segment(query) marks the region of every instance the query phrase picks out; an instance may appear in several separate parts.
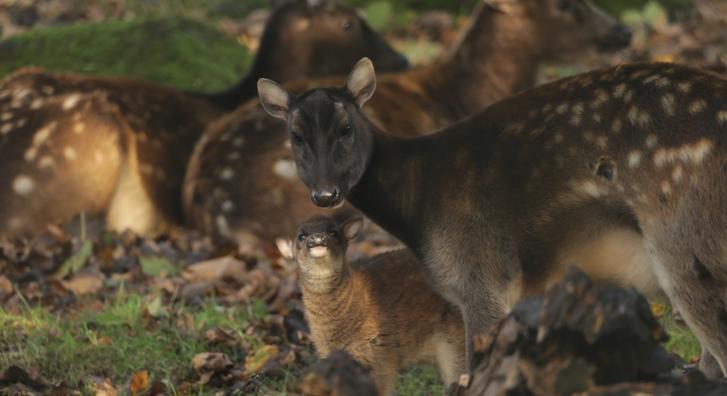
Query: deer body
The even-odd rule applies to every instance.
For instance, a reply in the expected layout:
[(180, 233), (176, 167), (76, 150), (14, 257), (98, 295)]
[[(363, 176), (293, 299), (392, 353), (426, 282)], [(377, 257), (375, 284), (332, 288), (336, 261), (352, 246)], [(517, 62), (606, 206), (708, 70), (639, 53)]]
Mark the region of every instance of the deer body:
[[(346, 233), (330, 218), (316, 218), (302, 225), (298, 240), (292, 242), (293, 249), (282, 247), (281, 251), (290, 258), (295, 257), (300, 269), (300, 283), (307, 321), (311, 330), (311, 338), (321, 358), (336, 350), (345, 350), (370, 370), (381, 395), (390, 394), (397, 375), (402, 369), (417, 363), (428, 362), (438, 364), (445, 385), (455, 382), (464, 370), (464, 327), (457, 309), (433, 291), (427, 283), (417, 258), (408, 250), (399, 250), (348, 263), (345, 257), (346, 244), (338, 237)], [(326, 249), (323, 255), (319, 249)]]
[[(727, 357), (727, 189), (727, 80), (717, 75), (674, 65), (657, 64), (624, 66), (588, 73), (542, 86), (493, 105), (480, 114), (433, 135), (414, 139), (398, 139), (377, 131), (357, 109), (374, 90), (365, 65), (355, 68), (345, 89), (313, 90), (277, 107), (265, 106), (275, 116), (288, 119), (291, 137), (304, 143), (292, 146), (300, 174), (319, 206), (335, 206), (343, 197), (414, 250), (432, 274), (439, 291), (461, 309), (469, 335), (486, 330), (520, 296), (540, 289), (568, 265), (577, 264), (599, 279), (634, 285), (648, 292), (661, 287), (701, 341), (703, 348), (717, 360), (724, 374)], [(353, 133), (333, 139), (340, 123), (350, 125)], [(332, 115), (304, 122), (325, 111)], [(333, 153), (350, 151), (345, 160)], [(261, 93), (271, 87), (261, 81)]]
[[(6, 188), (0, 190), (0, 234), (34, 234), (50, 223), (66, 221), (81, 211), (106, 213), (109, 228), (121, 230), (128, 228), (138, 232), (153, 235), (181, 222), (181, 186), (189, 157), (200, 134), (210, 122), (253, 96), (255, 80), (265, 75), (279, 75), (281, 79), (341, 72), (364, 54), (370, 54), (395, 71), (406, 67), (406, 60), (378, 37), (352, 9), (327, 1), (309, 5), (307, 1), (290, 1), (276, 10), (267, 26), (251, 72), (238, 85), (227, 91), (209, 95), (188, 93), (148, 83), (118, 78), (90, 77), (62, 74), (50, 74), (34, 69), (23, 70), (0, 80), (0, 111), (6, 119), (0, 120), (0, 154), (5, 158), (21, 157), (34, 146), (25, 144), (40, 136), (37, 149), (53, 151), (60, 141), (66, 146), (57, 149), (62, 153), (88, 146), (89, 139), (101, 139), (112, 135), (116, 144), (99, 146), (89, 150), (89, 156), (73, 155), (51, 157), (54, 164), (41, 166), (38, 162), (42, 156), (25, 156), (25, 160), (0, 164), (0, 177)], [(68, 184), (58, 182), (47, 188), (46, 179), (81, 179), (90, 172), (95, 173), (88, 183)], [(32, 183), (33, 188), (21, 188), (21, 195), (11, 187), (17, 177)], [(28, 119), (46, 119), (45, 124), (14, 122)], [(53, 105), (62, 98), (71, 98), (59, 108)], [(286, 57), (295, 55), (300, 59), (292, 64)], [(105, 160), (111, 157), (119, 159), (114, 164)], [(95, 109), (96, 113), (77, 109)], [(102, 179), (102, 183), (90, 183), (97, 179)]]
[[(481, 4), (455, 50), (434, 64), (384, 76), (378, 82), (377, 94), (364, 109), (372, 122), (387, 133), (398, 136), (416, 136), (431, 132), (471, 115), (497, 100), (534, 84), (538, 64), (553, 54), (567, 54), (595, 47), (605, 42), (616, 47), (627, 45), (631, 34), (612, 19), (578, 1), (572, 1), (574, 10), (558, 11), (554, 2), (522, 0), (495, 0)], [(297, 224), (318, 210), (309, 202), (307, 190), (295, 177), (294, 167), (283, 125), (267, 120), (259, 106), (244, 106), (210, 127), (198, 144), (191, 159), (185, 180), (183, 201), (186, 220), (196, 227), (217, 235), (239, 241), (261, 238), (268, 239), (293, 232)], [(288, 87), (294, 92), (301, 92), (314, 87), (340, 84), (343, 78), (301, 82)], [(227, 180), (218, 176), (225, 170), (235, 175)], [(583, 16), (584, 21), (574, 21), (571, 11)], [(237, 137), (241, 145), (232, 145), (230, 136)]]

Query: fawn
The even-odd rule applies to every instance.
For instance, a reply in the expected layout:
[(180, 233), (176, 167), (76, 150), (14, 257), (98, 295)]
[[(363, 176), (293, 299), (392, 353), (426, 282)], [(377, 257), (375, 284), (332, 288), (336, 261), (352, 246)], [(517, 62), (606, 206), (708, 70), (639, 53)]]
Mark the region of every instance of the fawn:
[(322, 207), (335, 207), (345, 199), (412, 249), (432, 274), (437, 291), (460, 308), (469, 337), (488, 328), (522, 295), (538, 291), (567, 264), (577, 264), (594, 277), (649, 289), (657, 282), (700, 340), (704, 356), (702, 366), (708, 374), (724, 374), (727, 362), (727, 111), (727, 79), (720, 75), (671, 64), (643, 64), (625, 65), (578, 75), (526, 91), (490, 106), (473, 117), (428, 136), (405, 140), (380, 132), (366, 117), (361, 109), (376, 88), (373, 65), (365, 58), (353, 69), (344, 88), (320, 88), (294, 97), (275, 83), (263, 79), (258, 83), (261, 100), (269, 114), (286, 122), (299, 177), (311, 191), (313, 202)]
[[(387, 132), (399, 136), (411, 136), (431, 132), (472, 114), (496, 100), (533, 85), (535, 81), (537, 66), (543, 60), (596, 47), (620, 48), (629, 44), (630, 31), (586, 2), (579, 0), (489, 0), (481, 3), (454, 51), (432, 65), (384, 76), (379, 83), (379, 93), (365, 109), (372, 122)], [(218, 236), (239, 241), (263, 239), (271, 242), (276, 236), (292, 233), (298, 223), (317, 211), (307, 198), (307, 192), (297, 179), (284, 128), (267, 119), (266, 115), (256, 103), (244, 106), (213, 124), (200, 139), (191, 158), (183, 189), (183, 203), (186, 221), (195, 227)], [(291, 86), (294, 92), (321, 85), (339, 84), (338, 80), (302, 82)]]
[(390, 394), (398, 373), (402, 368), (420, 362), (430, 362), (438, 364), (442, 378), (447, 385), (457, 380), (464, 371), (465, 348), (464, 327), (457, 309), (433, 291), (426, 281), (417, 260), (409, 250), (403, 249), (348, 263), (346, 252), (349, 242), (356, 238), (364, 220), (360, 217), (346, 218), (339, 214), (332, 217), (315, 217), (302, 224), (294, 240), (277, 239), (276, 243), (283, 256), (297, 262), (306, 318), (311, 330), (311, 338), (321, 358), (338, 349), (347, 352), (372, 371), (372, 376), (381, 395)]
[[(188, 159), (197, 138), (209, 122), (237, 104), (252, 97), (255, 82), (262, 76), (277, 75), (284, 79), (324, 73), (342, 73), (360, 57), (369, 54), (395, 70), (405, 67), (407, 62), (370, 29), (354, 10), (330, 1), (310, 1), (300, 0), (286, 3), (275, 10), (264, 32), (262, 42), (250, 73), (234, 89), (215, 95), (190, 94), (140, 81), (117, 78), (49, 74), (35, 69), (22, 70), (0, 81), (0, 154), (4, 159), (0, 169), (0, 179), (6, 188), (0, 190), (0, 234), (32, 234), (44, 228), (47, 223), (63, 222), (80, 212), (106, 213), (108, 226), (115, 229), (129, 228), (145, 234), (155, 234), (181, 221), (181, 186)], [(295, 57), (297, 62), (289, 62), (289, 57)], [(106, 142), (97, 147), (95, 141)]]

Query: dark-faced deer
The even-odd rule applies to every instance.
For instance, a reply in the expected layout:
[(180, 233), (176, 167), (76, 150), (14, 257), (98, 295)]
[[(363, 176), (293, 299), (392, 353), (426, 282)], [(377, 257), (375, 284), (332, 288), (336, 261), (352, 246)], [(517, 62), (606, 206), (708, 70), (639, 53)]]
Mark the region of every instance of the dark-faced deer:
[[(472, 114), (498, 99), (533, 85), (538, 64), (552, 57), (570, 54), (595, 47), (619, 48), (629, 44), (630, 31), (583, 0), (488, 0), (481, 4), (455, 50), (434, 64), (405, 72), (386, 75), (379, 81), (378, 95), (371, 100), (365, 111), (373, 122), (388, 133), (399, 136), (411, 136), (431, 132)], [(183, 201), (186, 219), (191, 225), (222, 237), (245, 241), (259, 237), (269, 241), (277, 236), (292, 233), (299, 222), (317, 211), (307, 198), (307, 191), (295, 177), (295, 170), (283, 127), (267, 119), (257, 104), (249, 104), (211, 125), (200, 140), (191, 159), (185, 182)], [(341, 80), (311, 81), (290, 86), (294, 93), (319, 85), (341, 84)]]
[(361, 217), (347, 218), (339, 214), (333, 217), (317, 217), (302, 223), (294, 240), (280, 239), (276, 241), (283, 256), (297, 262), (306, 318), (311, 330), (311, 337), (320, 358), (336, 350), (344, 350), (372, 371), (372, 376), (381, 395), (391, 394), (394, 383), (400, 370), (413, 364), (427, 362), (438, 364), (443, 381), (447, 385), (456, 381), (465, 370), (465, 350), (464, 327), (457, 309), (433, 291), (427, 283), (417, 258), (406, 248), (350, 263), (346, 258), (348, 243), (355, 238), (362, 226)]
[(497, 103), (469, 119), (430, 136), (411, 139), (396, 138), (377, 130), (360, 109), (374, 93), (375, 80), (372, 63), (364, 59), (354, 68), (344, 88), (322, 88), (294, 96), (269, 80), (259, 81), (262, 104), (271, 115), (286, 122), (299, 177), (309, 188), (316, 205), (333, 208), (345, 199), (412, 248), (431, 273), (440, 292), (461, 309), (469, 336), (488, 328), (519, 296), (538, 290), (568, 264), (578, 264), (597, 279), (629, 284), (648, 291), (656, 280), (700, 340), (705, 353), (704, 363), (718, 363), (723, 374), (727, 365), (727, 110), (727, 78), (714, 74), (671, 64), (636, 64), (587, 73), (536, 88)]
[[(406, 61), (382, 41), (352, 9), (329, 1), (301, 1), (287, 2), (274, 12), (266, 28), (260, 49), (251, 72), (239, 85), (227, 92), (205, 97), (139, 81), (125, 79), (48, 74), (36, 69), (25, 69), (0, 81), (0, 156), (5, 159), (0, 166), (0, 181), (6, 187), (0, 190), (0, 234), (34, 233), (49, 223), (65, 221), (81, 211), (106, 213), (109, 227), (154, 234), (181, 220), (181, 186), (189, 156), (198, 137), (208, 123), (229, 108), (253, 95), (252, 86), (260, 76), (277, 75), (284, 79), (331, 72), (343, 72), (361, 56), (368, 53), (396, 71), (406, 66)], [(20, 193), (12, 187), (18, 178), (33, 188), (22, 188)], [(95, 141), (116, 142), (95, 145)]]

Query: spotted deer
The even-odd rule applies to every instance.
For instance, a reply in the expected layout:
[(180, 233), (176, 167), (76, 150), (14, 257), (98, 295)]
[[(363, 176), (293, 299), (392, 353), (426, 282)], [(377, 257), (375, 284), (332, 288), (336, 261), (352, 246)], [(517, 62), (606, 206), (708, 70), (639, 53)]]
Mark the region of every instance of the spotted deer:
[(297, 263), (306, 317), (317, 353), (322, 358), (336, 350), (345, 350), (370, 370), (380, 395), (392, 394), (394, 383), (400, 370), (413, 364), (426, 362), (438, 365), (444, 383), (448, 385), (456, 381), (465, 370), (465, 350), (464, 327), (458, 310), (433, 291), (427, 283), (418, 261), (408, 249), (397, 250), (349, 263), (346, 257), (347, 245), (356, 237), (364, 220), (359, 217), (351, 218), (339, 213), (331, 217), (315, 217), (302, 224), (293, 240), (279, 238), (276, 242), (283, 256)]
[(406, 66), (406, 60), (378, 37), (352, 9), (330, 1), (301, 1), (287, 2), (275, 10), (268, 23), (252, 69), (242, 82), (229, 91), (209, 96), (190, 94), (145, 82), (119, 78), (97, 77), (47, 73), (38, 69), (24, 69), (0, 81), (0, 156), (4, 159), (0, 167), (0, 183), (6, 188), (0, 189), (0, 234), (32, 234), (52, 223), (65, 221), (79, 212), (105, 213), (109, 228), (128, 229), (154, 235), (181, 221), (181, 185), (189, 156), (198, 137), (208, 123), (229, 109), (251, 97), (255, 81), (262, 76), (277, 75), (282, 79), (327, 73), (343, 73), (362, 56), (369, 54), (395, 71)]
[(560, 80), (505, 99), (466, 120), (428, 136), (406, 139), (382, 132), (365, 116), (362, 107), (374, 93), (376, 82), (372, 63), (364, 58), (351, 72), (344, 88), (319, 88), (294, 96), (270, 80), (261, 80), (258, 85), (261, 101), (270, 115), (286, 122), (298, 174), (318, 207), (334, 207), (346, 200), (410, 247), (427, 267), (439, 292), (461, 309), (468, 336), (485, 330), (521, 296), (540, 290), (568, 264), (579, 265), (597, 279), (633, 285), (643, 290), (663, 289), (700, 341), (703, 349), (702, 368), (710, 375), (724, 374), (727, 362), (727, 139), (727, 79), (720, 75), (672, 64), (627, 64)]
[[(384, 75), (378, 85), (379, 94), (370, 102), (365, 111), (373, 122), (388, 133), (398, 136), (413, 136), (431, 132), (472, 114), (498, 99), (534, 85), (538, 63), (555, 57), (580, 52), (593, 48), (620, 48), (629, 45), (630, 31), (583, 0), (488, 0), (481, 3), (455, 49), (440, 60), (430, 65), (403, 72)], [(199, 141), (191, 158), (184, 185), (183, 198), (185, 217), (190, 225), (221, 237), (247, 243), (260, 239), (271, 241), (277, 236), (292, 233), (299, 222), (316, 212), (315, 206), (309, 203), (306, 188), (297, 181), (284, 127), (269, 120), (257, 103), (249, 103), (212, 124)], [(321, 81), (312, 80), (289, 86), (294, 93), (319, 85), (339, 84), (343, 78)]]

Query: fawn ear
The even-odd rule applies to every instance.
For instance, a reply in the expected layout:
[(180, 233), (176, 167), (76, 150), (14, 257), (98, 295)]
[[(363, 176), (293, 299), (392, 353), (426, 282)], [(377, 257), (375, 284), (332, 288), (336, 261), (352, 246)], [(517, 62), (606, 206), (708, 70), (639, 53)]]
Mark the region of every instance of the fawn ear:
[(289, 260), (293, 260), (293, 255), (292, 240), (283, 238), (277, 238), (275, 241), (277, 247), (283, 257)]
[(365, 57), (358, 61), (349, 75), (346, 84), (347, 89), (355, 99), (358, 106), (361, 107), (370, 99), (374, 92), (376, 87), (376, 79), (374, 67), (370, 59)]
[(343, 233), (345, 237), (348, 241), (355, 239), (358, 235), (363, 226), (363, 218), (359, 217), (355, 217), (348, 220), (343, 224)]
[(265, 78), (260, 78), (257, 83), (259, 98), (264, 110), (273, 117), (278, 118), (286, 121), (290, 103), (290, 94), (283, 88), (275, 82)]

